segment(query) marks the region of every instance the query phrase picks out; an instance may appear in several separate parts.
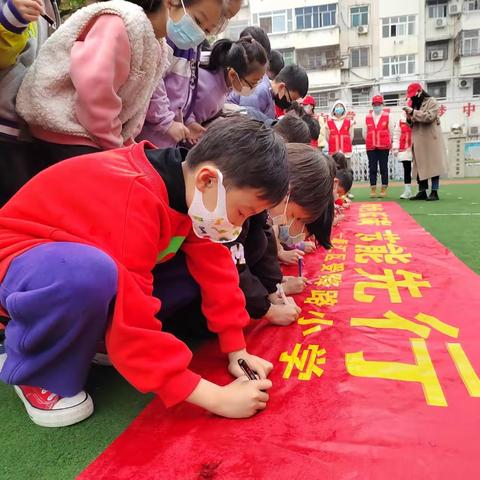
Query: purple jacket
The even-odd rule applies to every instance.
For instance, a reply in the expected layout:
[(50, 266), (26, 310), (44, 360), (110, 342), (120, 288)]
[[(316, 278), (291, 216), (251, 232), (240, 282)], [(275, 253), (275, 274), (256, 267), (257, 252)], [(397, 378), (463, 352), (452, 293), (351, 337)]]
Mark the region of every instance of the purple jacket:
[(201, 68), (199, 70), (197, 92), (192, 114), (190, 118), (201, 124), (206, 121), (214, 117), (217, 113), (221, 111), (226, 100), (227, 95), (231, 90), (226, 84), (225, 77), (225, 73), (223, 69), (216, 71), (211, 71)]
[(231, 103), (243, 106), (249, 106), (258, 110), (271, 119), (275, 119), (275, 112), (274, 103), (271, 86), (271, 82), (266, 74), (262, 80), (251, 95), (241, 97), (233, 91), (227, 98), (227, 103)]
[(199, 61), (199, 49), (193, 49), (183, 50), (178, 48), (167, 38), (168, 50), (168, 59), (169, 65), (152, 96), (147, 112), (144, 126), (137, 140), (148, 140), (160, 148), (175, 147), (176, 143), (166, 132), (174, 121), (179, 121), (179, 112), (181, 109), (185, 125), (194, 121), (191, 117), (192, 107), (192, 99), (195, 94), (197, 82), (196, 73)]

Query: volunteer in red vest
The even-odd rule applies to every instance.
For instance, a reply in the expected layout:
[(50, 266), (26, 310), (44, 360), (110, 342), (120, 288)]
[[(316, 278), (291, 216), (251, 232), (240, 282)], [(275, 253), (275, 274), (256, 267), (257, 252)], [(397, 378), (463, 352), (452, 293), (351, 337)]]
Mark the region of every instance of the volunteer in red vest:
[(332, 155), (338, 152), (342, 152), (346, 158), (348, 166), (350, 167), (350, 160), (352, 153), (352, 145), (353, 123), (347, 116), (346, 102), (338, 100), (334, 103), (330, 117), (327, 122), (326, 131), (326, 138), (328, 143), (329, 155)]
[(325, 129), (326, 127), (324, 118), (320, 115), (316, 114), (315, 111), (316, 102), (313, 96), (307, 95), (303, 100), (301, 104), (306, 115), (308, 115), (312, 117), (318, 121), (320, 126), (320, 133), (317, 140), (313, 141), (312, 146), (322, 149), (326, 146), (325, 135)]
[[(369, 164), (369, 176), (371, 188), (370, 198), (380, 197), (385, 198), (388, 186), (388, 158), (391, 147), (390, 119), (389, 110), (384, 108), (384, 100), (382, 95), (375, 95), (372, 99), (372, 108), (366, 117), (366, 147)], [(380, 170), (382, 184), (381, 191), (377, 195), (377, 181), (378, 165)]]
[(403, 113), (399, 121), (395, 123), (393, 135), (393, 141), (392, 150), (394, 155), (398, 161), (402, 162), (404, 173), (404, 191), (400, 197), (400, 199), (408, 199), (412, 197), (411, 184), (412, 158), (412, 132), (411, 128), (407, 123), (406, 113)]

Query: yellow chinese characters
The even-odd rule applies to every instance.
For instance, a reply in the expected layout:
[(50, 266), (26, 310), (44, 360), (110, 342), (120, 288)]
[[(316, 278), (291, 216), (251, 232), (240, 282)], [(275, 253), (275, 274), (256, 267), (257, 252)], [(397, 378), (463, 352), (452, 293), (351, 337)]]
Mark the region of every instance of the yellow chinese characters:
[(322, 276), (317, 280), (313, 283), (317, 286), (322, 287), (340, 287), (342, 280), (342, 273), (333, 273), (331, 274), (327, 274)]
[(305, 299), (304, 304), (313, 304), (319, 307), (324, 306), (335, 306), (338, 301), (338, 291), (332, 290), (311, 290), (310, 296)]
[[(420, 313), (415, 316), (418, 323), (400, 316), (392, 311), (387, 311), (382, 318), (352, 318), (350, 324), (355, 327), (368, 327), (372, 328), (402, 330), (418, 336), (409, 340), (414, 359), (413, 363), (386, 361), (365, 360), (363, 351), (347, 353), (345, 359), (347, 371), (352, 375), (359, 377), (376, 378), (419, 383), (422, 387), (427, 405), (444, 407), (448, 404), (429, 353), (426, 341), (433, 329), (451, 338), (459, 338), (459, 329), (441, 321), (437, 318), (426, 314)], [(480, 397), (480, 381), (460, 343), (446, 342), (447, 349), (470, 396), (475, 397)]]
[(309, 318), (300, 317), (297, 321), (298, 325), (307, 326), (314, 325), (309, 328), (302, 331), (302, 336), (307, 336), (322, 330), (322, 325), (327, 326), (333, 326), (333, 320), (325, 319), (325, 315), (323, 313), (314, 311), (307, 312), (313, 317)]
[(409, 263), (412, 257), (412, 253), (405, 253), (403, 248), (394, 244), (388, 244), (384, 245), (355, 245), (355, 263), (366, 264), (371, 260), (376, 264), (385, 263), (390, 265), (394, 265), (398, 263)]
[[(355, 283), (354, 290), (354, 299), (359, 302), (372, 303), (375, 298), (374, 295), (365, 293), (367, 289), (387, 290), (392, 303), (402, 303), (402, 299), (400, 295), (400, 288), (407, 289), (412, 298), (421, 298), (422, 294), (420, 288), (430, 288), (431, 286), (429, 282), (423, 279), (422, 275), (420, 274), (400, 269), (394, 272), (390, 269), (384, 269), (384, 274), (371, 274), (360, 268), (354, 270), (359, 274), (371, 280), (372, 281), (360, 281)], [(396, 279), (395, 275), (403, 277), (403, 279)]]
[(301, 344), (296, 343), (291, 354), (287, 352), (282, 352), (279, 360), (287, 364), (284, 371), (283, 376), (284, 379), (289, 379), (294, 369), (297, 369), (297, 379), (302, 380), (309, 381), (313, 375), (320, 377), (324, 371), (320, 366), (326, 364), (326, 357), (325, 359), (326, 349), (320, 349), (318, 345), (308, 345), (306, 348)]

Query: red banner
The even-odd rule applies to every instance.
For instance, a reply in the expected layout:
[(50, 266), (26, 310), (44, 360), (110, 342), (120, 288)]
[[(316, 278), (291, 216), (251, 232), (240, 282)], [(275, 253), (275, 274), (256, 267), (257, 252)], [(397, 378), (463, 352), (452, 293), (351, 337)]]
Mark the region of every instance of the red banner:
[[(480, 478), (480, 278), (422, 228), (396, 204), (389, 203), (354, 204), (334, 233), (334, 249), (307, 256), (304, 272), (311, 281), (306, 293), (297, 299), (303, 309), (301, 318), (289, 327), (277, 327), (258, 321), (247, 334), (249, 350), (273, 362), (271, 399), (266, 410), (252, 418), (244, 420), (222, 419), (185, 403), (166, 411), (158, 400), (153, 401), (133, 423), (79, 478), (84, 479), (176, 479), (218, 478), (224, 480), (253, 479), (418, 480), (422, 479), (447, 480)], [(224, 357), (219, 353), (215, 342), (210, 342), (195, 354), (194, 369), (210, 380), (224, 384), (230, 381)]]

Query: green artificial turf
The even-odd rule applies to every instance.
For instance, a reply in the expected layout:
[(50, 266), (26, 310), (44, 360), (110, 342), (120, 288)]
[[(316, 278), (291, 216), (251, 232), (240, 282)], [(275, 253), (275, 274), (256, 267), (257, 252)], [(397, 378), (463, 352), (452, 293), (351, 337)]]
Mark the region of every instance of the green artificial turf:
[[(87, 388), (96, 404), (93, 418), (74, 426), (61, 429), (48, 429), (35, 426), (28, 418), (22, 404), (11, 387), (0, 384), (1, 451), (0, 480), (58, 480), (73, 479), (119, 435), (139, 413), (152, 397), (138, 393), (121, 378), (112, 368), (94, 366), (92, 370)], [(446, 185), (441, 188), (439, 202), (424, 202), (398, 201), (418, 222), (476, 272), (480, 274), (480, 259), (478, 253), (478, 244), (480, 237), (480, 185)], [(355, 195), (355, 201), (369, 201), (369, 189), (358, 185), (351, 190)], [(397, 200), (402, 191), (402, 187), (391, 187), (388, 200)], [(450, 215), (465, 212), (471, 215)], [(434, 216), (439, 213), (448, 215)]]
[[(436, 202), (399, 200), (399, 197), (403, 191), (403, 187), (389, 187), (387, 201), (397, 201), (413, 218), (474, 271), (480, 275), (480, 257), (478, 253), (479, 249), (480, 229), (480, 184), (460, 184), (442, 185), (439, 191), (440, 201)], [(358, 185), (353, 187), (352, 192), (355, 196), (355, 201), (373, 201), (369, 198), (370, 188)]]

